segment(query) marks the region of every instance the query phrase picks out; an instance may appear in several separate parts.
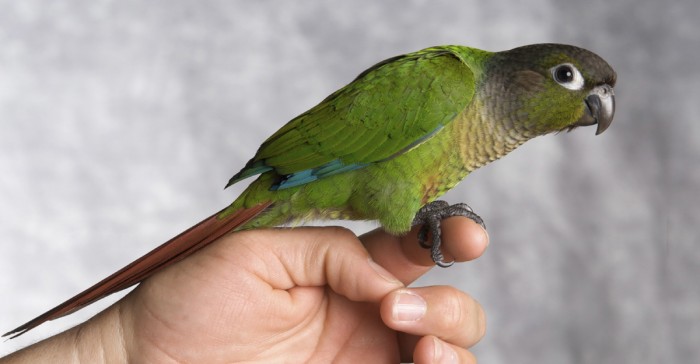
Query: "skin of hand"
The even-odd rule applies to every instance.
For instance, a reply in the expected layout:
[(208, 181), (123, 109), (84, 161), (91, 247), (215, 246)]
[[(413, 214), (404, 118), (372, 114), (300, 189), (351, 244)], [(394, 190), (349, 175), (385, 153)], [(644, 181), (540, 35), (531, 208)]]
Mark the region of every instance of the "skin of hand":
[[(228, 235), (189, 258), (154, 275), (121, 300), (86, 323), (1, 359), (0, 363), (36, 362), (49, 358), (55, 362), (146, 362), (159, 363), (304, 362), (333, 363), (356, 362), (475, 363), (477, 359), (466, 349), (479, 341), (485, 331), (485, 317), (480, 305), (468, 295), (450, 286), (405, 288), (434, 265), (428, 253), (417, 244), (417, 227), (404, 237), (396, 237), (377, 229), (358, 238), (348, 230), (336, 227), (305, 227), (290, 229), (269, 229), (246, 231)], [(479, 225), (464, 217), (453, 217), (442, 222), (445, 258), (464, 262), (479, 257), (488, 246), (488, 235)]]

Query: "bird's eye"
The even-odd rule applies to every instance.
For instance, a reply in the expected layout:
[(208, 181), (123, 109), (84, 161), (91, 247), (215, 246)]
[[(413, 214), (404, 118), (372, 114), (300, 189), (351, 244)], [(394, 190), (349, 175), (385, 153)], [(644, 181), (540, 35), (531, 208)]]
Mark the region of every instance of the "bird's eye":
[(572, 90), (581, 90), (584, 85), (584, 81), (583, 77), (576, 67), (568, 63), (564, 63), (566, 64), (561, 64), (554, 67), (550, 70), (555, 81), (565, 88)]
[(574, 78), (574, 74), (573, 70), (570, 66), (566, 65), (564, 65), (557, 67), (554, 71), (554, 76), (556, 81), (560, 83), (566, 83), (571, 82)]

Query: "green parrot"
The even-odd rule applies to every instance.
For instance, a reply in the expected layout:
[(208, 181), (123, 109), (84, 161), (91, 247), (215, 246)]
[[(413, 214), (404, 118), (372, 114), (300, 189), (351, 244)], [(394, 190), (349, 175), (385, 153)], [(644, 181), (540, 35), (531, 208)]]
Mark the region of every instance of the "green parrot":
[(464, 215), (483, 225), (482, 220), (465, 204), (450, 205), (436, 199), (465, 178), (470, 172), (503, 156), (533, 137), (597, 124), (597, 135), (606, 130), (613, 120), (615, 72), (602, 58), (587, 50), (568, 45), (535, 44), (500, 52), (493, 52), (453, 45), (433, 47), (387, 59), (369, 68), (352, 81), (285, 125), (264, 142), (250, 161), (229, 180), (227, 187), (249, 177), (258, 176), (232, 204), (172, 239), (105, 279), (51, 310), (4, 335), (16, 337), (44, 322), (72, 312), (110, 294), (136, 284), (160, 269), (187, 256), (231, 231), (268, 227), (317, 219), (377, 220), (391, 234), (405, 234), (415, 225), (423, 225), (420, 235), (421, 244), (431, 249), (432, 258), (438, 265), (447, 266), (440, 251), (440, 220), (449, 216)]

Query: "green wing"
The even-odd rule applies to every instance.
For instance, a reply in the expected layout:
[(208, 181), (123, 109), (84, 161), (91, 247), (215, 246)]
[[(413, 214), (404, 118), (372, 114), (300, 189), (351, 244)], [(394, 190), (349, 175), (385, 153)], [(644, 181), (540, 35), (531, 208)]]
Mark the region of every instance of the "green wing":
[(389, 59), (378, 64), (359, 75), (354, 81), (331, 95), (310, 110), (292, 120), (265, 141), (256, 154), (241, 171), (232, 177), (227, 186), (247, 177), (273, 170), (283, 177), (272, 189), (281, 189), (303, 184), (331, 175), (365, 167), (370, 164), (388, 160), (404, 153), (432, 137), (457, 116), (471, 101), (475, 87), (474, 75), (467, 65), (447, 47), (436, 47)]

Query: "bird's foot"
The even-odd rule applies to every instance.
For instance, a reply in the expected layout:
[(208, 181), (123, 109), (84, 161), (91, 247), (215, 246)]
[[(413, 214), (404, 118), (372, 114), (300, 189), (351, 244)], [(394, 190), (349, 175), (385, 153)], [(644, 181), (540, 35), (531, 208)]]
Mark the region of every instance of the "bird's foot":
[[(442, 244), (440, 223), (443, 219), (454, 216), (463, 216), (472, 220), (485, 228), (485, 225), (482, 218), (475, 213), (467, 204), (461, 203), (450, 205), (444, 201), (439, 200), (428, 203), (419, 210), (414, 219), (412, 225), (422, 225), (418, 235), (419, 244), (424, 248), (431, 250), (431, 256), (436, 265), (444, 268), (451, 266), (454, 262), (445, 262), (444, 257), (440, 249)], [(432, 243), (428, 245), (428, 232), (431, 232)]]

